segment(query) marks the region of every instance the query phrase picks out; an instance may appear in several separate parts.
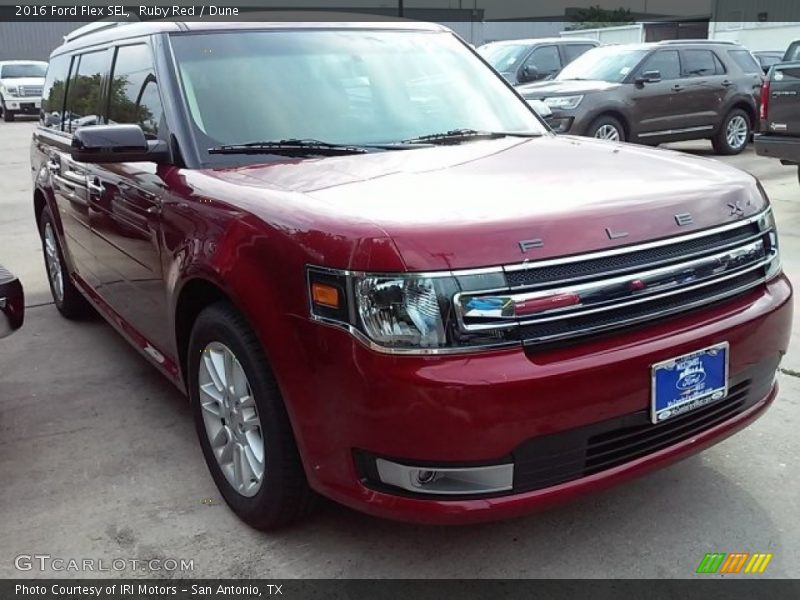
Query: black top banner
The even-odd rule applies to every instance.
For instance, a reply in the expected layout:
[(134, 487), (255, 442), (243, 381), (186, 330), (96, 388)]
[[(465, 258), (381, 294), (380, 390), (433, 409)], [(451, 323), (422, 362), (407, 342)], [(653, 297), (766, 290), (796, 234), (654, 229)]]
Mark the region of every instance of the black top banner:
[[(126, 20), (167, 19), (171, 20), (204, 19), (217, 20), (379, 20), (397, 18), (458, 22), (509, 21), (571, 21), (613, 23), (714, 20), (720, 22), (783, 23), (800, 21), (800, 4), (783, 0), (363, 0), (218, 0), (214, 2), (200, 2), (189, 0), (144, 0), (140, 2), (105, 0), (90, 0), (86, 2), (63, 0), (35, 2), (28, 1), (0, 0), (0, 21), (66, 21), (85, 22), (99, 19)], [(342, 19), (340, 13), (348, 13), (348, 18)]]

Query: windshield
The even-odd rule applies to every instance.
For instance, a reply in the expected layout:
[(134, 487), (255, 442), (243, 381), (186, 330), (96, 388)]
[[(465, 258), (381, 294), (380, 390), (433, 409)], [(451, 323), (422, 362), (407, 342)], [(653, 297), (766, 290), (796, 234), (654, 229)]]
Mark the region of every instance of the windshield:
[(477, 50), (492, 67), (501, 72), (514, 72), (529, 49), (529, 45), (515, 44), (496, 44), (494, 45), (487, 45)]
[(47, 65), (43, 64), (32, 63), (30, 64), (17, 64), (3, 65), (0, 69), (0, 78), (4, 79), (13, 78), (44, 78), (46, 73)]
[(556, 78), (556, 80), (597, 80), (611, 82), (622, 82), (638, 64), (647, 53), (647, 50), (637, 49), (627, 50), (612, 46), (594, 48), (585, 53), (566, 66)]
[(173, 35), (171, 41), (198, 145), (202, 151), (223, 144), (296, 139), (313, 139), (335, 144), (362, 145), (390, 144), (421, 136), (459, 129), (536, 133), (546, 131), (531, 109), (450, 33), (375, 31), (317, 31), (299, 30)]

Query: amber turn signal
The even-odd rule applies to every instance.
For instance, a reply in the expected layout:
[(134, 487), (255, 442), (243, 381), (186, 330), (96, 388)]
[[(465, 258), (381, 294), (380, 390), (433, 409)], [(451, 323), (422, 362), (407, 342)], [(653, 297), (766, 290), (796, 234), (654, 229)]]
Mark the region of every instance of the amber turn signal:
[(337, 288), (333, 286), (314, 282), (311, 287), (312, 293), (312, 298), (314, 302), (320, 305), (335, 308), (339, 308), (339, 292)]

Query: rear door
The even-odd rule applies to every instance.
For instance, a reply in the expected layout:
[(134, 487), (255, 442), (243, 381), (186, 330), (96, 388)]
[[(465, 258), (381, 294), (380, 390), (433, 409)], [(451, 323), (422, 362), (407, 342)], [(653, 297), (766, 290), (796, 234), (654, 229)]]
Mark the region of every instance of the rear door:
[[(159, 174), (159, 166), (153, 162), (97, 164), (90, 165), (88, 172), (88, 200), (98, 274), (97, 293), (140, 333), (162, 351), (170, 347), (171, 341), (163, 324), (168, 321), (167, 303), (160, 254), (160, 223), (162, 196), (166, 187)], [(109, 124), (135, 124), (140, 126), (148, 139), (158, 139), (160, 134), (165, 134), (164, 113), (150, 47), (144, 42), (121, 46), (115, 49), (112, 73), (110, 78), (107, 120)], [(146, 350), (158, 360), (159, 351), (147, 345)]]
[(57, 139), (52, 139), (47, 150), (47, 167), (50, 172), (52, 187), (63, 230), (63, 236), (75, 272), (90, 284), (96, 282), (96, 265), (93, 258), (87, 184), (87, 166), (72, 159), (69, 152), (72, 133), (81, 127), (95, 125), (99, 123), (104, 85), (110, 65), (111, 54), (107, 49), (75, 56), (72, 61), (71, 75), (67, 87), (65, 108), (60, 115), (53, 111), (43, 117), (45, 122), (60, 132)]
[(725, 115), (720, 114), (721, 107), (725, 106), (729, 94), (733, 94), (735, 90), (727, 78), (726, 70), (721, 61), (711, 49), (684, 49), (680, 51), (683, 77), (680, 89), (676, 88), (675, 92), (678, 97), (678, 104), (685, 115), (685, 123), (682, 127), (694, 131), (713, 130)]

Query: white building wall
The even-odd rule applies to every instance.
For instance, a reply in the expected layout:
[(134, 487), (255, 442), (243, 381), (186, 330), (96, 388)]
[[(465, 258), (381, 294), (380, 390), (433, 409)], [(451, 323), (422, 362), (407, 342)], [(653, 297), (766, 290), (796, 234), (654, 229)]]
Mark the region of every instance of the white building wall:
[(645, 38), (644, 24), (638, 23), (630, 25), (593, 29), (588, 29), (569, 31), (562, 31), (559, 36), (570, 38), (595, 39), (599, 41), (603, 44), (615, 44), (638, 43), (643, 42)]
[(800, 40), (800, 22), (716, 22), (712, 21), (709, 26), (709, 39), (733, 41), (740, 43), (752, 51), (773, 50), (784, 51), (792, 41)]

